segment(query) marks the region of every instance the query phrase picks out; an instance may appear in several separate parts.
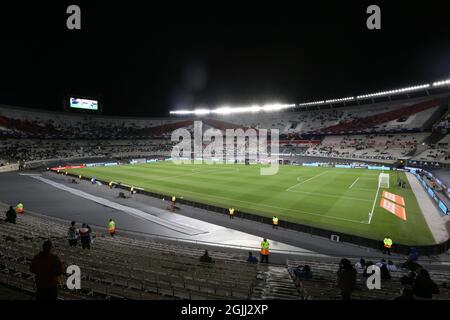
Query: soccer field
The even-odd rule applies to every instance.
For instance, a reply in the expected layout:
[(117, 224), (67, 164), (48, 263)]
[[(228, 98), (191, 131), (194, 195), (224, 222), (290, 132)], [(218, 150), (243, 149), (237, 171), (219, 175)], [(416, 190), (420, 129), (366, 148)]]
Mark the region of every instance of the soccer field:
[[(73, 169), (68, 172), (107, 181), (119, 182), (163, 194), (228, 208), (233, 207), (238, 210), (272, 217), (275, 213), (280, 219), (379, 240), (388, 235), (397, 243), (414, 245), (434, 244), (434, 240), (422, 214), (415, 197), (409, 186), (405, 189), (396, 187), (397, 172), (390, 172), (390, 192), (404, 197), (407, 220), (402, 220), (379, 206), (383, 189), (378, 189), (378, 177), (381, 171), (364, 169), (347, 169), (320, 167), (280, 166), (279, 171), (275, 176), (260, 176), (260, 165), (224, 165), (190, 164), (176, 165), (170, 162), (158, 162), (156, 163)], [(400, 178), (407, 181), (405, 174), (399, 171)]]

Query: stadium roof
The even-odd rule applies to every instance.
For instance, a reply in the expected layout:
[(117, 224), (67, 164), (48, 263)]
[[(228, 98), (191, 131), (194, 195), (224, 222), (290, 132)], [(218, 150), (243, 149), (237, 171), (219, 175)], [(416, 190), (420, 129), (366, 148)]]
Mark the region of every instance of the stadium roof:
[(298, 103), (299, 104), (269, 104), (261, 106), (257, 105), (248, 106), (232, 107), (228, 106), (211, 109), (175, 110), (170, 111), (170, 114), (175, 115), (191, 115), (224, 114), (247, 113), (264, 112), (279, 111), (285, 109), (290, 109), (298, 107), (304, 107), (339, 104), (343, 104), (354, 101), (363, 101), (380, 97), (387, 97), (389, 98), (398, 95), (408, 95), (416, 92), (425, 91), (426, 95), (430, 95), (429, 91), (433, 89), (446, 87), (446, 89), (450, 91), (450, 79), (446, 80), (438, 81), (432, 83), (428, 83), (401, 88), (382, 91), (355, 96), (342, 98), (338, 98), (314, 101)]

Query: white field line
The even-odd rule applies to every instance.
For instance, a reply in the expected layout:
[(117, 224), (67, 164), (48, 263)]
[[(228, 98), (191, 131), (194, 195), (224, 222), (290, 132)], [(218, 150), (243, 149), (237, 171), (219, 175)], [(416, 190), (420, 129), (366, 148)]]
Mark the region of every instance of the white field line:
[(359, 176), (352, 184), (349, 188), (350, 189), (354, 186), (359, 179)]
[(373, 214), (375, 207), (378, 196), (379, 190), (380, 190), (380, 186), (378, 186), (375, 197), (373, 203), (372, 209), (370, 213), (369, 212), (369, 217), (368, 224), (370, 224), (372, 219)]
[(308, 179), (294, 185), (285, 190), (285, 191), (289, 191), (297, 186), (301, 185), (318, 177), (319, 177), (324, 174), (328, 172), (329, 171), (324, 171), (326, 172), (323, 172)]
[(366, 191), (375, 192), (376, 190), (377, 189), (373, 189), (365, 188), (364, 188), (357, 187), (353, 188), (353, 190), (357, 190)]

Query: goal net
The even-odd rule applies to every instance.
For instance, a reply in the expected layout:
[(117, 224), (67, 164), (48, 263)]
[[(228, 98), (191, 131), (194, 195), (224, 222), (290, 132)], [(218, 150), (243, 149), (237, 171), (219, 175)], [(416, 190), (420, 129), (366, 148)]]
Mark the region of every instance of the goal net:
[(379, 176), (378, 184), (379, 188), (389, 188), (389, 174), (385, 173), (380, 173)]

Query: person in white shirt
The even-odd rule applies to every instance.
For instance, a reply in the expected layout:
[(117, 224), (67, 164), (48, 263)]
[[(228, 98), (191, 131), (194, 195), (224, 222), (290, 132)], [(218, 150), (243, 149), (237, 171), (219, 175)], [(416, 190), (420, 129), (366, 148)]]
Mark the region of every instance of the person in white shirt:
[(384, 265), (386, 264), (386, 260), (385, 259), (381, 259), (380, 261), (376, 263), (376, 267), (377, 266), (380, 268)]
[(359, 270), (363, 270), (365, 267), (365, 261), (362, 257), (360, 260), (361, 261), (359, 261), (355, 264), (355, 268), (359, 271)]
[(390, 272), (397, 271), (397, 268), (391, 260), (389, 260), (387, 264), (387, 267)]

